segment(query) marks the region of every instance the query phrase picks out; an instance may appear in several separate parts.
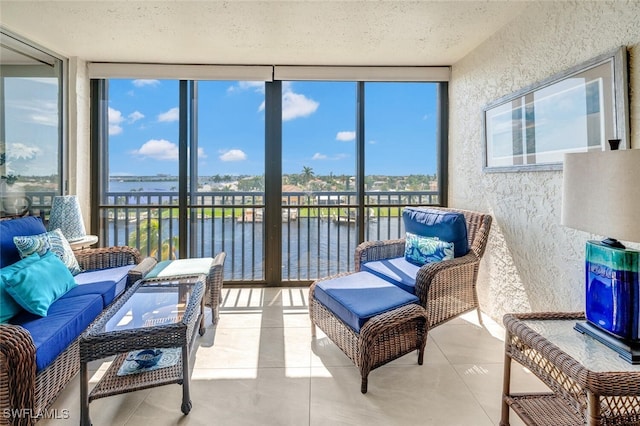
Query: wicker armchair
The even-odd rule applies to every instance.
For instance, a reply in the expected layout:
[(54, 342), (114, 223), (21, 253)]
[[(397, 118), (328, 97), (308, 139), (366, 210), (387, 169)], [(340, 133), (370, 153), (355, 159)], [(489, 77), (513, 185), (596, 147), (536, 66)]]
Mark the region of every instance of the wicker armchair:
[[(40, 414), (54, 402), (59, 393), (75, 375), (80, 370), (78, 338), (46, 368), (36, 374), (35, 349), (31, 336), (26, 330), (19, 326), (2, 323), (0, 327), (0, 410), (21, 410), (22, 414), (15, 418), (13, 424), (33, 424), (38, 419), (34, 417)], [(82, 269), (91, 270), (130, 265), (141, 265), (141, 256), (138, 250), (130, 247), (107, 247), (109, 248), (86, 249), (74, 252)], [(9, 416), (0, 411), (0, 425), (12, 424)]]
[[(478, 308), (478, 317), (481, 323), (481, 318), (476, 289), (476, 284), (480, 260), (485, 250), (492, 220), (490, 215), (471, 211), (445, 208), (438, 208), (446, 211), (461, 212), (465, 215), (470, 251), (465, 255), (451, 260), (427, 264), (421, 267), (417, 274), (416, 279), (415, 291), (428, 315), (428, 330), (461, 314)], [(370, 261), (394, 258), (403, 256), (405, 248), (405, 239), (364, 242), (357, 247), (355, 255), (355, 270), (360, 272), (361, 264)]]

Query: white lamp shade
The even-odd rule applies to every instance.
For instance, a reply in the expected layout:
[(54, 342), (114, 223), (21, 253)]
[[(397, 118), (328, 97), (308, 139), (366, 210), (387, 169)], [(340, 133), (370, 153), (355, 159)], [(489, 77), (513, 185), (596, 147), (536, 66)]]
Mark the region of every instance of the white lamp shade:
[(48, 229), (53, 230), (59, 228), (68, 241), (76, 241), (81, 239), (86, 236), (86, 232), (83, 219), (82, 214), (77, 196), (72, 195), (66, 196), (58, 196), (54, 197), (49, 218)]
[(625, 241), (640, 242), (640, 150), (599, 151), (565, 154), (563, 170), (563, 198), (561, 223), (566, 226), (602, 236)]

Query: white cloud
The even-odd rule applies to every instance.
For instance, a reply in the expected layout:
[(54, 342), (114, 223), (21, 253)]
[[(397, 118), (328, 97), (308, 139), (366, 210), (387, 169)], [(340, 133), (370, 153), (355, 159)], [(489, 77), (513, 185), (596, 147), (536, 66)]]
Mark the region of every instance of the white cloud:
[(329, 155), (319, 153), (315, 153), (312, 157), (312, 160), (324, 160), (335, 161), (344, 159), (349, 157), (349, 155), (347, 154), (341, 153), (331, 156), (327, 156)]
[(132, 81), (132, 84), (136, 87), (152, 86), (156, 86), (160, 84), (160, 81), (155, 79), (137, 79)]
[(220, 160), (225, 162), (240, 161), (246, 160), (247, 156), (246, 153), (241, 150), (237, 149), (233, 149), (225, 151), (221, 151), (221, 155), (219, 157)]
[[(287, 121), (302, 117), (306, 117), (314, 113), (319, 108), (319, 102), (309, 98), (302, 94), (294, 93), (291, 82), (283, 82), (282, 89), (283, 89), (282, 102), (282, 120)], [(265, 103), (263, 100), (257, 111), (263, 111), (265, 108)]]
[(371, 140), (370, 139), (369, 144), (376, 144), (379, 143), (375, 140)]
[(336, 136), (336, 140), (341, 141), (350, 141), (355, 140), (356, 135), (356, 131), (339, 131)]
[(282, 106), (282, 120), (286, 121), (301, 117), (306, 117), (314, 113), (319, 108), (319, 103), (309, 98), (302, 94), (298, 94), (291, 91), (289, 92), (283, 93)]
[(178, 145), (169, 141), (162, 139), (159, 140), (153, 139), (146, 142), (137, 150), (132, 152), (137, 155), (151, 158), (157, 160), (172, 160), (177, 161), (179, 154)]
[(261, 81), (241, 81), (236, 85), (230, 86), (227, 90), (228, 93), (231, 93), (251, 90), (257, 93), (265, 94), (265, 83)]
[(144, 114), (143, 114), (136, 110), (128, 115), (128, 121), (129, 123), (133, 123), (145, 117)]
[(30, 146), (26, 145), (22, 143), (7, 143), (7, 149), (8, 159), (31, 159), (37, 156), (41, 151), (38, 147)]
[(157, 120), (158, 118), (158, 122), (171, 122), (178, 121), (179, 119), (179, 109), (178, 107), (174, 107), (167, 111), (158, 115)]
[(111, 136), (120, 134), (123, 130), (121, 124), (124, 120), (124, 118), (121, 113), (121, 112), (110, 107), (108, 109), (108, 121), (109, 135)]

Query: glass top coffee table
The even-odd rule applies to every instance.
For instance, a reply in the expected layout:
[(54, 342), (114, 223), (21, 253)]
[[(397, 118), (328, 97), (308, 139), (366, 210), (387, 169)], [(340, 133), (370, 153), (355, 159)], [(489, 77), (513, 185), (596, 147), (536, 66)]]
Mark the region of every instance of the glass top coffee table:
[[(184, 414), (188, 414), (191, 408), (189, 389), (189, 354), (197, 333), (204, 335), (204, 293), (206, 285), (206, 274), (194, 277), (136, 282), (116, 302), (106, 309), (80, 337), (81, 425), (91, 425), (89, 403), (95, 399), (172, 383), (182, 384), (183, 394), (181, 409)], [(87, 362), (117, 355), (109, 368), (89, 394)], [(181, 352), (173, 364), (159, 369), (154, 363), (173, 350)], [(160, 349), (149, 355), (158, 355), (151, 360), (144, 358), (131, 359), (130, 352), (148, 349)], [(133, 361), (140, 371), (123, 371), (123, 363)]]

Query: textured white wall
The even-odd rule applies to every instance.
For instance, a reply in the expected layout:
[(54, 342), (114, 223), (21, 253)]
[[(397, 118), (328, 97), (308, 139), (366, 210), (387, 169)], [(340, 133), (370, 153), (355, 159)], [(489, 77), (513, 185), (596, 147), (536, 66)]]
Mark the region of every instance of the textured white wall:
[(69, 141), (68, 156), (68, 178), (69, 184), (68, 193), (78, 195), (80, 202), (86, 229), (89, 230), (90, 196), (90, 112), (90, 98), (89, 81), (87, 73), (87, 66), (86, 61), (73, 56), (69, 59), (68, 100), (68, 137)]
[(560, 226), (562, 182), (562, 171), (544, 172), (487, 173), (482, 171), (482, 135), (481, 112), (483, 107), (490, 102), (622, 45), (627, 46), (630, 52), (630, 96), (631, 146), (640, 149), (640, 102), (638, 95), (640, 84), (640, 2), (577, 2), (542, 2), (532, 6), (475, 50), (453, 66), (450, 88), (450, 185), (449, 202), (451, 206), (490, 212), (494, 218), (489, 245), (481, 266), (478, 287), (480, 301), (483, 311), (499, 321), (505, 312), (520, 311), (574, 311), (583, 309), (584, 242), (594, 236)]

